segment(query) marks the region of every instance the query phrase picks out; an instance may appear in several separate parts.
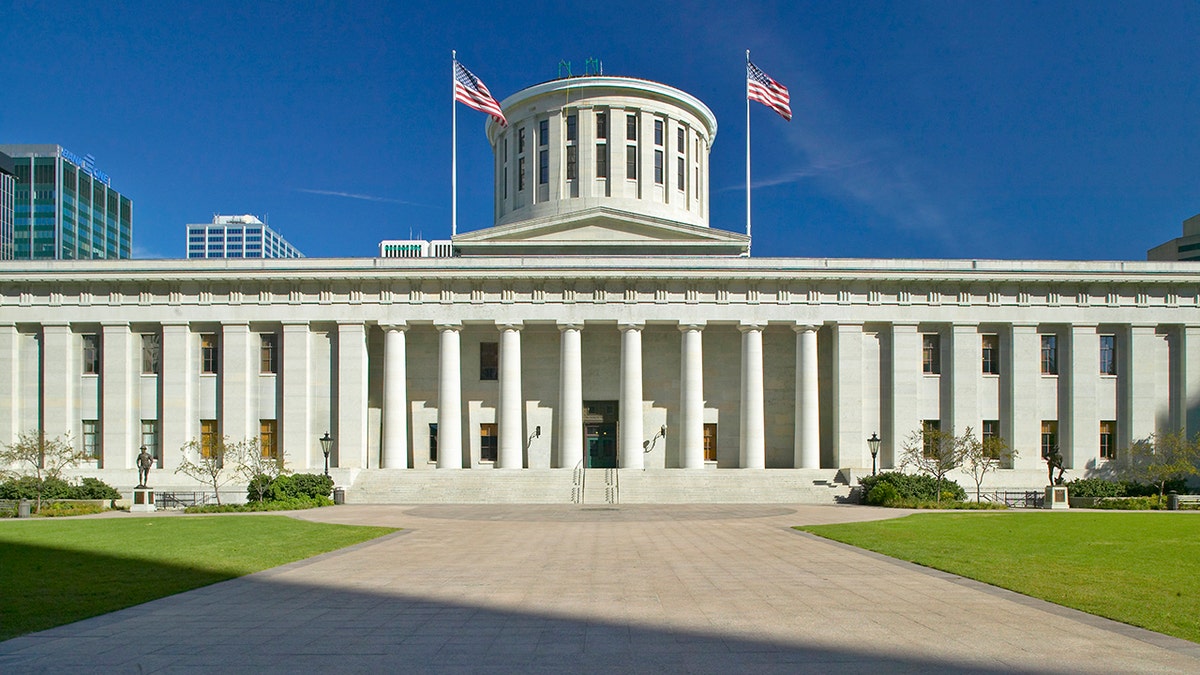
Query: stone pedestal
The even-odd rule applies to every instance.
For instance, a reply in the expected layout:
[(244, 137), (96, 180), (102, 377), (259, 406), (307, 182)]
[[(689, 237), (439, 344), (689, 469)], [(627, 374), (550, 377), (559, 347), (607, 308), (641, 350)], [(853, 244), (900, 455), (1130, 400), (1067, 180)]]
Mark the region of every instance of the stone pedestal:
[(134, 488), (130, 510), (132, 512), (152, 512), (156, 511), (155, 497), (153, 488)]
[(1048, 509), (1069, 509), (1068, 490), (1066, 486), (1055, 485), (1057, 486), (1046, 486), (1045, 491), (1044, 504), (1043, 508)]

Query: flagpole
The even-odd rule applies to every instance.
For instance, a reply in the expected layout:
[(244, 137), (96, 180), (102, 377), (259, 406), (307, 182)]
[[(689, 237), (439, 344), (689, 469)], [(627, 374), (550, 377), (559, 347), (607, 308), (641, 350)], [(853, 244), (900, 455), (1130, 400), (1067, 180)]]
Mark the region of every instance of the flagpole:
[(452, 238), (456, 236), (457, 228), (457, 105), (454, 90), (454, 84), (456, 76), (455, 68), (456, 60), (456, 50), (452, 50), (452, 217), (451, 230)]
[[(747, 246), (747, 256), (750, 255), (752, 241), (751, 238), (751, 171), (750, 148), (750, 112), (749, 79), (747, 72), (746, 85), (746, 234), (748, 239)], [(750, 60), (750, 52), (747, 48), (746, 55), (747, 71), (749, 66)]]

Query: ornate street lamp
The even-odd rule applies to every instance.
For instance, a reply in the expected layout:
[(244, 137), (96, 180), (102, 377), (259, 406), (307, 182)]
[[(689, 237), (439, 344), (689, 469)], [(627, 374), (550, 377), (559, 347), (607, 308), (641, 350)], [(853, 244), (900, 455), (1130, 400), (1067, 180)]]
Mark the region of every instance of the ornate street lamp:
[(868, 444), (872, 458), (872, 476), (876, 475), (877, 462), (877, 458), (880, 448), (881, 440), (877, 435), (877, 433), (873, 432), (870, 438), (866, 439)]
[(329, 459), (333, 441), (333, 439), (327, 430), (323, 436), (319, 439), (324, 457), (325, 465), (324, 475), (329, 478)]

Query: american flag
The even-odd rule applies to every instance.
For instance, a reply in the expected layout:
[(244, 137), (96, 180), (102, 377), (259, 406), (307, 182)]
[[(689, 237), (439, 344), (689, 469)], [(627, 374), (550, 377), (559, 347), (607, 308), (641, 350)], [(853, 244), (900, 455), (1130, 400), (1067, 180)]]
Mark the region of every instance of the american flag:
[(790, 120), (792, 116), (789, 103), (790, 99), (787, 88), (777, 82), (752, 63), (747, 60), (747, 93), (748, 99), (760, 102), (771, 108), (787, 120)]
[(455, 60), (454, 65), (454, 96), (455, 100), (479, 111), (484, 112), (496, 118), (502, 127), (507, 127), (507, 122), (497, 101), (493, 98), (488, 89), (480, 79)]

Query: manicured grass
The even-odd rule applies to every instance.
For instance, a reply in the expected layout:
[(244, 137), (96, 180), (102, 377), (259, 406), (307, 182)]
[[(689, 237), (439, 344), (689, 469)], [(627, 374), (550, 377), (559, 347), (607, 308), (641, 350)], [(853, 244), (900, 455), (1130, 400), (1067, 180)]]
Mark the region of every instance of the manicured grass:
[(917, 514), (895, 520), (801, 527), (804, 531), (977, 580), (1062, 605), (1200, 643), (1200, 516), (1176, 513), (1038, 513), (976, 512)]
[(306, 522), (280, 516), (181, 517), (74, 520), (33, 520), (0, 522), (0, 640), (94, 616), (352, 545), (392, 532), (393, 528), (344, 526)]

